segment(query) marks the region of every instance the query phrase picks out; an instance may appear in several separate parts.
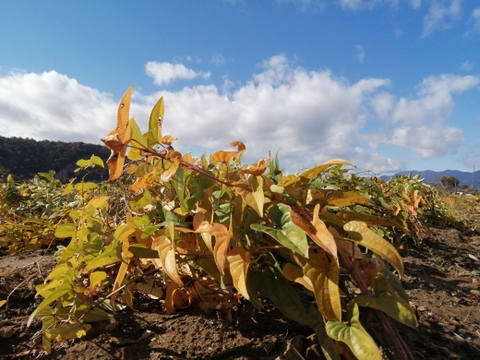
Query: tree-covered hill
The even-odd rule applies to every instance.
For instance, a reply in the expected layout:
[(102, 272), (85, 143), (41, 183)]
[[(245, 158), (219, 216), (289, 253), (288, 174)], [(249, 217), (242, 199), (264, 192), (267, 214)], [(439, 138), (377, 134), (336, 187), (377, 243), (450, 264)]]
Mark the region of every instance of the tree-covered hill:
[[(94, 155), (98, 156), (106, 161), (110, 154), (110, 150), (101, 145), (89, 144), (81, 142), (67, 142), (43, 140), (39, 141), (30, 138), (10, 137), (4, 137), (0, 136), (0, 179), (11, 173), (15, 181), (19, 181), (33, 178), (39, 172), (46, 172), (53, 170), (57, 173), (56, 177), (63, 181), (75, 177), (79, 178), (83, 174), (73, 173), (76, 167), (75, 163), (80, 159), (87, 159)], [(89, 175), (89, 180), (99, 180), (108, 178), (107, 171)]]

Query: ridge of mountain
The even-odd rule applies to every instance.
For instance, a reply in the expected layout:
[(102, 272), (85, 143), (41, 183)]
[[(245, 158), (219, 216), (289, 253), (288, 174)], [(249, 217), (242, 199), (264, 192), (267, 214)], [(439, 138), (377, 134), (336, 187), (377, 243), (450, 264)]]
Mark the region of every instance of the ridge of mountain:
[(393, 175), (384, 175), (380, 177), (383, 179), (388, 180), (397, 176), (406, 176), (410, 175), (415, 176), (419, 174), (421, 179), (424, 179), (425, 183), (433, 185), (440, 185), (442, 177), (454, 177), (460, 181), (459, 187), (466, 187), (464, 186), (472, 187), (476, 189), (480, 189), (480, 170), (473, 172), (465, 172), (467, 171), (452, 170), (448, 169), (443, 171), (437, 171), (427, 170), (419, 171), (415, 170), (398, 172)]

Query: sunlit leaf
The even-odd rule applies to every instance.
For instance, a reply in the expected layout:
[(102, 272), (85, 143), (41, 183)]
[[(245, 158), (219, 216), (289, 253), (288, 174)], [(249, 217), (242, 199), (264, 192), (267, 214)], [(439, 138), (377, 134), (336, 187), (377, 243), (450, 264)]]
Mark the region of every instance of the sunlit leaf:
[(89, 277), (90, 279), (90, 289), (93, 290), (103, 281), (107, 278), (107, 273), (103, 271), (96, 271), (92, 273), (91, 273)]
[(69, 224), (63, 224), (59, 226), (55, 229), (55, 235), (56, 237), (61, 239), (65, 238), (69, 238), (73, 237), (74, 231), (75, 233), (76, 225), (74, 224), (67, 223)]
[(244, 152), (246, 148), (244, 144), (242, 142), (238, 141), (234, 141), (229, 145), (237, 147), (237, 151), (225, 151), (221, 150), (217, 151), (210, 156), (210, 162), (215, 163), (219, 162), (223, 163), (227, 163), (233, 158), (239, 155)]
[(361, 360), (382, 360), (381, 354), (377, 346), (372, 338), (362, 326), (359, 320), (359, 312), (358, 305), (351, 301), (348, 306), (348, 325), (340, 321), (328, 321), (326, 325), (327, 334), (333, 339), (337, 341), (340, 341), (346, 344), (357, 358)]
[(247, 165), (243, 167), (240, 171), (241, 173), (250, 174), (255, 176), (259, 176), (263, 174), (268, 166), (270, 161), (270, 157), (271, 155), (269, 151), (267, 158), (259, 160), (256, 165)]
[(355, 220), (363, 222), (370, 226), (380, 226), (395, 227), (402, 230), (405, 234), (409, 232), (397, 221), (392, 218), (378, 216), (365, 214), (360, 213), (352, 211), (343, 211), (338, 213), (337, 212), (337, 216), (343, 219), (347, 222)]
[(101, 139), (111, 151), (111, 155), (107, 161), (109, 172), (110, 180), (114, 181), (122, 174), (126, 151), (132, 135), (132, 130), (129, 124), (129, 113), (131, 97), (133, 86), (131, 86), (124, 95), (119, 105), (117, 116), (117, 125), (115, 129), (109, 133), (106, 137)]
[(341, 320), (341, 311), (340, 292), (338, 284), (339, 280), (339, 265), (336, 258), (329, 258), (322, 250), (311, 250), (308, 259), (304, 258), (296, 257), (298, 263), (303, 269), (304, 277), (309, 280), (313, 289), (317, 305), (324, 318), (328, 320)]
[(150, 147), (160, 142), (162, 138), (161, 132), (164, 116), (164, 100), (162, 96), (152, 109), (149, 119), (149, 128), (147, 136), (148, 146)]
[(296, 213), (292, 209), (291, 214), (291, 218), (293, 222), (298, 226), (318, 245), (324, 250), (335, 257), (337, 257), (337, 248), (334, 237), (327, 228), (324, 222), (319, 219), (318, 215), (320, 206), (317, 204), (314, 209), (313, 219), (311, 223), (308, 223), (304, 220)]
[(373, 202), (366, 197), (361, 195), (350, 192), (339, 190), (327, 190), (309, 189), (307, 196), (307, 203), (313, 202), (318, 203), (322, 206), (341, 207), (350, 206), (356, 204), (369, 204)]
[(344, 225), (344, 229), (349, 233), (351, 238), (361, 245), (369, 249), (390, 263), (396, 269), (399, 274), (400, 278), (402, 278), (404, 273), (403, 261), (395, 247), (389, 242), (378, 235), (370, 229), (368, 227), (364, 222), (356, 221), (351, 221)]
[(250, 253), (244, 249), (239, 247), (235, 247), (227, 253), (227, 259), (234, 286), (240, 294), (248, 300), (250, 299), (247, 286), (247, 275), (248, 271), (251, 261), (250, 257)]
[(254, 209), (260, 217), (263, 217), (263, 210), (265, 199), (263, 189), (263, 178), (260, 176), (251, 176), (247, 182), (249, 189), (241, 186), (235, 186), (234, 188), (237, 193), (241, 196), (245, 203)]

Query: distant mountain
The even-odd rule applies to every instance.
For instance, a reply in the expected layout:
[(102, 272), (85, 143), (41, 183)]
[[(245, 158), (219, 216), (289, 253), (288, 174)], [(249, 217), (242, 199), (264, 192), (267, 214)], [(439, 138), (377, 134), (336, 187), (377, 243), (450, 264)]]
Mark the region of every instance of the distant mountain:
[[(81, 159), (87, 159), (94, 155), (98, 156), (106, 161), (110, 154), (110, 150), (104, 146), (79, 142), (71, 142), (51, 141), (47, 140), (39, 141), (30, 138), (8, 137), (4, 137), (0, 136), (0, 181), (10, 173), (16, 181), (20, 181), (33, 178), (38, 172), (48, 172), (53, 169), (56, 173), (56, 177), (62, 181), (66, 181), (72, 178), (81, 179), (84, 173), (73, 173), (76, 166), (76, 162)], [(104, 170), (90, 175), (85, 180), (100, 180), (108, 178), (108, 171)]]
[(476, 189), (480, 189), (480, 170), (473, 172), (466, 172), (454, 170), (436, 171), (427, 170), (423, 171), (414, 171), (406, 171), (400, 172), (390, 176), (382, 176), (381, 178), (387, 180), (394, 177), (399, 176), (407, 176), (410, 174), (414, 175), (420, 174), (420, 178), (424, 179), (425, 183), (433, 185), (437, 185), (441, 184), (440, 179), (445, 176), (448, 177), (453, 177), (457, 178), (460, 182), (459, 188), (466, 186), (471, 187), (473, 181), (473, 187)]

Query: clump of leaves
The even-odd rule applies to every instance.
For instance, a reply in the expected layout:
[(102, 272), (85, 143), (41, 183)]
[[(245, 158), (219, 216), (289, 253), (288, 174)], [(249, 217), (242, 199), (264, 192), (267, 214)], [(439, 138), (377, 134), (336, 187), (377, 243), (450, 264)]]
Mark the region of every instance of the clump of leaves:
[[(355, 211), (358, 205), (373, 206), (372, 197), (358, 192), (314, 186), (315, 180), (333, 168), (353, 165), (345, 160), (335, 159), (297, 174), (283, 175), (277, 158), (272, 161), (269, 153), (255, 164), (242, 164), (242, 155), (247, 149), (241, 141), (231, 142), (232, 150), (222, 150), (197, 158), (188, 153), (184, 154), (174, 149), (175, 136), (161, 134), (164, 115), (163, 97), (154, 107), (150, 115), (148, 132), (142, 133), (134, 119), (129, 118), (131, 87), (119, 104), (117, 126), (102, 140), (112, 151), (107, 163), (112, 181), (127, 176), (131, 181), (124, 199), (126, 211), (119, 216), (111, 212), (111, 198), (107, 195), (95, 196), (69, 212), (71, 222), (57, 227), (55, 235), (60, 238), (72, 238), (69, 244), (58, 256), (58, 265), (37, 290), (44, 299), (29, 319), (43, 318), (43, 343), (50, 352), (52, 341), (66, 341), (84, 336), (94, 321), (102, 321), (126, 306), (134, 308), (134, 292), (142, 292), (160, 299), (166, 312), (197, 305), (206, 312), (218, 311), (227, 323), (231, 317), (231, 313), (238, 304), (249, 303), (259, 310), (263, 309), (261, 298), (267, 298), (287, 316), (314, 329), (327, 359), (339, 359), (341, 354), (350, 358), (382, 359), (381, 350), (359, 319), (363, 308), (371, 308), (396, 346), (396, 359), (408, 359), (408, 351), (391, 324), (389, 317), (415, 328), (416, 319), (399, 281), (404, 271), (402, 259), (393, 245), (369, 227), (394, 224), (396, 220)], [(291, 283), (296, 282), (314, 295), (315, 305), (306, 306)]]
[[(350, 211), (376, 217), (376, 224), (369, 223), (378, 234), (382, 235), (398, 247), (403, 242), (407, 239), (413, 240), (414, 244), (419, 244), (427, 232), (428, 225), (437, 225), (444, 222), (449, 217), (444, 203), (436, 188), (424, 183), (419, 175), (397, 176), (387, 181), (376, 177), (363, 177), (352, 174), (348, 174), (348, 170), (336, 166), (330, 168), (312, 181), (311, 186), (317, 189), (328, 191), (331, 196), (335, 196), (335, 191), (355, 193), (370, 199), (369, 203), (356, 203), (351, 205), (343, 206), (335, 211), (342, 211), (344, 216), (348, 216), (346, 211)], [(358, 218), (358, 214), (354, 215)]]

